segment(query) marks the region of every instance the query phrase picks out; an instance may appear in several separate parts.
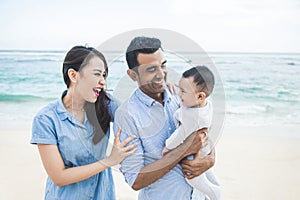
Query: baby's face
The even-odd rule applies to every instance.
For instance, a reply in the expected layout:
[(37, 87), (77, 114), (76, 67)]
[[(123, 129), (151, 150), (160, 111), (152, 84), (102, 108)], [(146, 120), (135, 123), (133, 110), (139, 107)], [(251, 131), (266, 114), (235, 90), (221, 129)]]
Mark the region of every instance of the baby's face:
[(178, 84), (179, 90), (179, 97), (181, 98), (182, 104), (183, 106), (190, 107), (198, 107), (199, 105), (199, 101), (198, 94), (195, 83), (193, 81), (193, 77), (184, 78), (182, 77), (179, 82), (179, 86)]

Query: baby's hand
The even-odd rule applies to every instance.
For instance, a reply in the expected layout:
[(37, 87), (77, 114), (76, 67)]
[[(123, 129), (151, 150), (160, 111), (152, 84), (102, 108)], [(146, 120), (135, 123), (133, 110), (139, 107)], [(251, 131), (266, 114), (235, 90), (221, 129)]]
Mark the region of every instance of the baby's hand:
[(170, 150), (165, 147), (164, 148), (162, 151), (162, 154), (163, 156), (167, 154)]

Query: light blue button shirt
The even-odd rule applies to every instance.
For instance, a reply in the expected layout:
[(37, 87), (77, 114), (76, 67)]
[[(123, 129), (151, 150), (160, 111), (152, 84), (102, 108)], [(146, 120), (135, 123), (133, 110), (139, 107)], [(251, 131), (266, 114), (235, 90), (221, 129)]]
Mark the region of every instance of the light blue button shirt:
[[(57, 145), (66, 168), (68, 168), (85, 165), (95, 162), (105, 157), (107, 148), (110, 130), (108, 130), (105, 137), (97, 144), (93, 144), (92, 140), (93, 136), (93, 128), (87, 119), (82, 124), (64, 108), (61, 98), (42, 109), (34, 118), (32, 128), (32, 137), (30, 143), (33, 144), (50, 144)], [(111, 169), (109, 168), (99, 173), (82, 181), (64, 186), (56, 186), (48, 176), (45, 193), (45, 199), (50, 200), (86, 200), (90, 199), (99, 200), (115, 200), (115, 195), (114, 184)], [(111, 95), (108, 96), (113, 100), (109, 104), (109, 111), (112, 117), (112, 122), (114, 119), (114, 114), (119, 104), (118, 102), (113, 99)]]
[[(146, 95), (138, 88), (129, 99), (120, 106), (116, 112), (114, 126), (115, 133), (119, 126), (122, 130), (121, 135), (121, 141), (134, 134), (137, 138), (131, 143), (138, 142), (138, 151), (124, 160), (121, 164), (120, 170), (123, 174), (127, 183), (132, 186), (136, 179), (141, 169), (145, 166), (157, 160), (161, 159), (162, 155), (162, 150), (165, 145), (166, 140), (176, 129), (173, 119), (173, 114), (179, 107), (180, 100), (179, 100), (178, 96), (171, 95), (167, 89), (164, 93), (164, 106), (158, 102)], [(178, 163), (173, 169), (160, 179), (148, 186), (140, 190), (139, 195), (139, 200), (160, 200), (164, 199), (173, 200), (184, 200), (192, 198), (192, 188), (186, 181), (183, 174), (182, 169)], [(204, 198), (200, 193), (200, 199)]]

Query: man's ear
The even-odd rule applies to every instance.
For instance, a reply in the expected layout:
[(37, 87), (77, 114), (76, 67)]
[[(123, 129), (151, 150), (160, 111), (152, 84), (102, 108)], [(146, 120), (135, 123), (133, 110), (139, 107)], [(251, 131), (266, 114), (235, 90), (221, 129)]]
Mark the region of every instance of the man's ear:
[(77, 78), (78, 72), (71, 68), (69, 69), (68, 70), (68, 77), (69, 75), (70, 82), (75, 83), (77, 82)]
[(128, 76), (134, 81), (137, 81), (137, 77), (138, 77), (137, 73), (133, 70), (132, 69), (128, 69), (127, 72)]

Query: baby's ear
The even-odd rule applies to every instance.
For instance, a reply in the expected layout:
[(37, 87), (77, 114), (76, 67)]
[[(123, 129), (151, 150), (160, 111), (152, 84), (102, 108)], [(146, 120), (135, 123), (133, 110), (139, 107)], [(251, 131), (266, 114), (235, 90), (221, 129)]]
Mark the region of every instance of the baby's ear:
[(128, 76), (134, 81), (137, 81), (137, 76), (138, 76), (134, 70), (130, 69), (128, 69), (127, 72)]
[(203, 100), (206, 98), (206, 94), (203, 92), (199, 92), (198, 97), (198, 99), (202, 101)]

